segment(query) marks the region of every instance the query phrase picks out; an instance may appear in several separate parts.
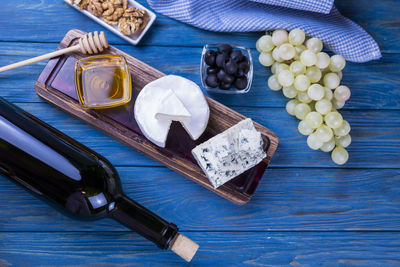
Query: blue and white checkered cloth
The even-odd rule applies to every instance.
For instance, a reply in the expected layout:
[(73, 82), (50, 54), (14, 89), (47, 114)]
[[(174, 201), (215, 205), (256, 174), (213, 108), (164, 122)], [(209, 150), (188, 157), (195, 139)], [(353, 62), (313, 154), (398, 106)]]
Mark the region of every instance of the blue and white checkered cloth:
[(326, 47), (336, 53), (344, 56), (347, 60), (355, 62), (364, 62), (381, 57), (380, 49), (372, 37), (358, 25), (341, 15), (333, 4), (333, 0), (147, 0), (151, 7), (158, 12), (202, 29), (221, 32), (238, 32), (261, 31), (281, 28), (289, 30), (299, 27), (311, 36), (320, 38)]

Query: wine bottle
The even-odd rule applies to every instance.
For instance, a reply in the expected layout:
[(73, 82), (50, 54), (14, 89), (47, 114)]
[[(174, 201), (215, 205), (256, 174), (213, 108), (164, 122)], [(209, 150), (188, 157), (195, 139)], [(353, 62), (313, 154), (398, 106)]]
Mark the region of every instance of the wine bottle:
[(92, 150), (16, 106), (0, 97), (0, 172), (14, 181), (20, 184), (40, 198), (46, 201), (64, 214), (74, 218), (86, 220), (93, 220), (110, 217), (145, 237), (162, 249), (169, 248), (186, 260), (190, 261), (198, 249), (198, 245), (183, 235), (179, 234), (177, 226), (166, 221), (129, 198), (123, 193), (118, 173), (108, 160)]

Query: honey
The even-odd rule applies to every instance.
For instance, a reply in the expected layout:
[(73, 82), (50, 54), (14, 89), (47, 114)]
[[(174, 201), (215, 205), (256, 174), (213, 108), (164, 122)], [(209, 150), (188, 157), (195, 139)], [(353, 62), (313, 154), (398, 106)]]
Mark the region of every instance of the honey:
[(111, 55), (103, 55), (99, 56), (88, 57), (77, 61), (75, 67), (75, 84), (79, 101), (82, 107), (87, 108), (98, 109), (114, 107), (128, 103), (131, 99), (132, 89), (130, 72), (124, 57)]

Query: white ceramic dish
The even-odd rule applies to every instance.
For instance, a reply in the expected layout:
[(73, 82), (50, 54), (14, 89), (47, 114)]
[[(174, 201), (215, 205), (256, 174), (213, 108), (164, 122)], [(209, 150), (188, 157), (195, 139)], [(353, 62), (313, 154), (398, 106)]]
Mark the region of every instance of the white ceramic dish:
[(144, 10), (148, 13), (149, 17), (149, 20), (145, 28), (141, 31), (139, 31), (131, 35), (127, 36), (123, 35), (119, 30), (117, 26), (108, 24), (102, 20), (102, 19), (95, 16), (93, 14), (86, 10), (80, 10), (76, 5), (72, 4), (71, 0), (62, 0), (65, 2), (87, 16), (103, 26), (117, 35), (128, 42), (134, 45), (138, 44), (142, 38), (146, 33), (149, 29), (155, 20), (156, 18), (156, 14), (151, 11), (135, 1), (131, 0), (128, 0), (128, 7), (135, 7)]

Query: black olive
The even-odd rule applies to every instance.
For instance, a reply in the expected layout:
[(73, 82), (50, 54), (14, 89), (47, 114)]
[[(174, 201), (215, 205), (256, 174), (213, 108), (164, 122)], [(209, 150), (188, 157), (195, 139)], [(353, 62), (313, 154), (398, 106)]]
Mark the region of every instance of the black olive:
[(238, 90), (244, 90), (242, 89), (246, 88), (248, 82), (246, 77), (240, 77), (235, 80), (234, 85)]
[(223, 67), (225, 59), (228, 57), (227, 54), (218, 54), (215, 61), (217, 66), (221, 68)]
[(238, 66), (241, 70), (242, 69), (245, 74), (247, 74), (249, 70), (250, 66), (249, 68), (249, 65), (247, 61), (243, 61), (239, 63)]
[(236, 77), (240, 77), (245, 76), (245, 75), (244, 71), (240, 68), (238, 68), (236, 74), (235, 75)]
[(216, 57), (216, 53), (214, 51), (210, 50), (208, 50), (205, 55), (204, 58), (205, 63), (210, 66), (214, 66), (215, 64)]
[(207, 67), (206, 73), (209, 74), (217, 74), (218, 73), (218, 69), (214, 67)]
[(218, 83), (217, 75), (215, 74), (211, 74), (207, 76), (206, 80), (206, 84), (210, 87), (214, 88), (218, 86), (219, 82)]
[(224, 62), (227, 62), (224, 65), (225, 72), (229, 74), (235, 74), (237, 72), (238, 66), (236, 62), (234, 60), (230, 59), (229, 60)]
[(235, 50), (231, 52), (230, 57), (230, 58), (236, 62), (240, 62), (242, 60), (243, 56), (242, 52), (239, 50)]
[(235, 77), (231, 75), (226, 74), (222, 77), (221, 81), (225, 83), (231, 83), (232, 85), (233, 81), (234, 83)]
[(244, 54), (240, 62), (245, 62), (249, 63), (248, 59)]
[(230, 54), (232, 50), (232, 47), (228, 44), (220, 44), (218, 47), (218, 53), (223, 54), (221, 53)]
[(205, 56), (209, 56), (212, 55), (216, 56), (217, 55), (216, 51), (212, 50), (207, 50), (205, 54)]
[(221, 82), (220, 86), (219, 87), (224, 90), (229, 90), (232, 86), (232, 84), (230, 83)]
[(224, 77), (227, 75), (223, 69), (220, 69), (217, 75), (217, 77), (219, 81), (223, 81)]

